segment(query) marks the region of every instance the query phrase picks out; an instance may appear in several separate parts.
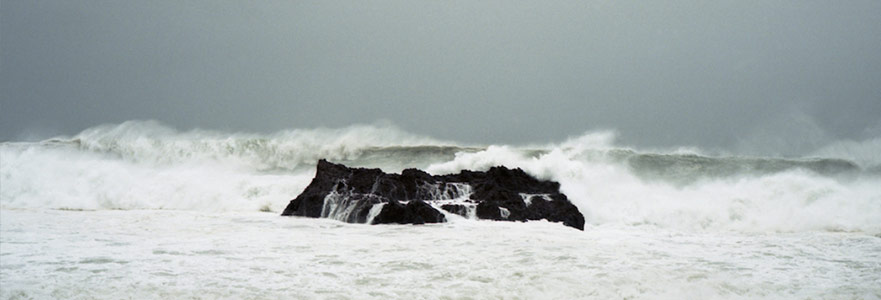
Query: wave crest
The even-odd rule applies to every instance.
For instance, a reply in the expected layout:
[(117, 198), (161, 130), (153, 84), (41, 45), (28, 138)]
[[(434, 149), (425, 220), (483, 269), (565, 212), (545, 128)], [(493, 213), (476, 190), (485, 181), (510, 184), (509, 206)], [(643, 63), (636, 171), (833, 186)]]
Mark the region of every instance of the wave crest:
[(181, 132), (154, 121), (130, 121), (117, 125), (104, 125), (88, 129), (71, 138), (56, 138), (45, 142), (70, 145), (82, 150), (108, 154), (129, 161), (171, 165), (192, 162), (221, 162), (258, 170), (289, 169), (312, 165), (321, 158), (339, 161), (357, 160), (364, 152), (380, 147), (433, 146), (449, 145), (450, 143), (406, 132), (391, 124), (356, 125), (335, 129), (328, 128), (287, 130), (265, 135), (240, 133), (232, 134), (213, 131), (197, 130)]
[(484, 170), (497, 165), (518, 167), (539, 178), (561, 182), (561, 189), (584, 214), (590, 226), (655, 226), (696, 230), (746, 230), (750, 231), (849, 230), (881, 233), (881, 175), (850, 161), (833, 158), (710, 157), (695, 151), (645, 152), (616, 145), (614, 131), (588, 133), (557, 144), (537, 146), (492, 145), (484, 147), (462, 145), (408, 133), (391, 125), (358, 125), (335, 129), (294, 129), (264, 135), (197, 130), (179, 131), (150, 120), (89, 128), (76, 136), (58, 138), (37, 143), (0, 143), (0, 208), (11, 209), (174, 209), (221, 211), (279, 211), (311, 181), (315, 163), (320, 157), (354, 166), (380, 167), (391, 173), (413, 166), (435, 174), (455, 173), (463, 169)]

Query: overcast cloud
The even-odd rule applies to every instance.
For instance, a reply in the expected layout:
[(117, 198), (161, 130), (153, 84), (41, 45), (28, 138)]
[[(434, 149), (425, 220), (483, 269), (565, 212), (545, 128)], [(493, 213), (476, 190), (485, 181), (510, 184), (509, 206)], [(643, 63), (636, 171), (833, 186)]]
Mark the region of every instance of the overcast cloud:
[(255, 132), (268, 132), (288, 128), (336, 127), (387, 119), (408, 131), (472, 143), (539, 143), (556, 141), (591, 130), (615, 129), (626, 144), (662, 147), (680, 145), (733, 149), (747, 145), (813, 138), (805, 148), (828, 141), (881, 137), (881, 1), (358, 1), (7, 1), (0, 2), (0, 89), (0, 140), (16, 140), (28, 135), (73, 134), (90, 126), (136, 119), (154, 119), (180, 129), (199, 128)]

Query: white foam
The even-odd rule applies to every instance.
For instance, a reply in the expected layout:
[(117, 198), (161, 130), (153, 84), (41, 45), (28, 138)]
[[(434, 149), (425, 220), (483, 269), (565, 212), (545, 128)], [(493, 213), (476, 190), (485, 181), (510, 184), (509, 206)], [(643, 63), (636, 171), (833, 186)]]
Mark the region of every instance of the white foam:
[(366, 220), (366, 224), (372, 224), (375, 218), (382, 210), (382, 209), (386, 203), (379, 203), (373, 205), (368, 213), (367, 219)]
[(784, 231), (817, 230), (881, 232), (881, 188), (881, 177), (866, 173), (855, 178), (840, 178), (828, 177), (797, 169), (762, 175), (749, 174), (720, 178), (709, 178), (685, 185), (642, 179), (624, 164), (609, 158), (605, 155), (608, 145), (593, 143), (585, 146), (573, 145), (571, 141), (552, 147), (549, 151), (536, 157), (526, 156), (522, 150), (507, 146), (490, 146), (485, 151), (458, 154), (453, 161), (431, 165), (427, 171), (436, 174), (452, 173), (467, 169), (484, 170), (496, 165), (521, 168), (540, 179), (554, 180), (561, 183), (561, 189), (585, 216), (588, 224), (648, 225), (683, 229), (711, 230)]
[[(431, 139), (405, 133), (393, 127), (357, 126), (340, 129), (293, 130), (262, 136), (200, 131), (179, 132), (153, 123), (128, 122), (117, 126), (104, 126), (88, 130), (66, 142), (0, 143), (0, 209), (55, 208), (96, 210), (109, 209), (171, 209), (217, 211), (252, 211), (268, 209), (277, 213), (308, 184), (314, 174), (314, 161), (323, 157), (358, 160), (359, 149), (373, 145), (415, 145), (438, 143)], [(483, 151), (462, 151), (449, 161), (430, 165), (426, 171), (435, 174), (454, 173), (464, 169), (485, 170), (498, 165), (521, 168), (540, 179), (554, 180), (561, 183), (561, 189), (585, 216), (588, 224), (646, 225), (694, 230), (791, 231), (817, 230), (881, 232), (881, 177), (870, 172), (838, 178), (796, 169), (758, 175), (746, 173), (725, 177), (712, 177), (685, 184), (645, 179), (615, 157), (614, 133), (588, 133), (559, 144), (542, 146), (541, 152), (504, 145), (487, 146)], [(469, 185), (454, 185), (431, 187), (435, 199), (465, 200), (471, 192)]]
[(878, 291), (881, 239), (858, 233), (803, 232), (795, 233), (688, 232), (650, 227), (593, 226), (582, 232), (550, 222), (456, 222), (419, 226), (367, 226), (324, 219), (286, 218), (259, 212), (131, 211), (104, 211), (0, 210), (0, 255), (0, 298), (47, 298), (148, 299), (177, 298), (272, 299), (299, 297), (310, 299), (464, 298), (523, 299), (868, 299), (876, 298)]
[(519, 194), (523, 200), (526, 206), (530, 206), (532, 203), (532, 199), (535, 197), (540, 197), (545, 200), (548, 201), (553, 201), (553, 199), (548, 195), (550, 194), (535, 194), (519, 193)]
[(216, 211), (269, 209), (278, 212), (308, 184), (315, 172), (314, 163), (321, 158), (336, 160), (355, 158), (365, 148), (381, 146), (422, 145), (440, 144), (436, 140), (407, 133), (389, 124), (371, 125), (356, 125), (339, 129), (287, 130), (268, 135), (229, 133), (199, 130), (181, 132), (152, 121), (131, 121), (116, 125), (105, 125), (88, 129), (73, 137), (61, 137), (38, 143), (0, 143), (0, 176), (3, 182), (0, 192), (0, 208), (126, 209), (179, 209)]
[(503, 219), (507, 219), (510, 215), (510, 211), (506, 208), (502, 207), (499, 207), (500, 215)]
[(437, 183), (432, 184), (426, 183), (418, 187), (419, 191), (418, 192), (427, 196), (425, 200), (441, 201), (452, 200), (451, 202), (460, 202), (468, 199), (473, 192), (471, 185), (464, 183), (453, 182), (451, 183), (444, 183), (442, 187), (441, 184)]
[(196, 130), (181, 132), (154, 121), (130, 121), (117, 125), (104, 125), (88, 129), (73, 137), (60, 137), (52, 140), (73, 144), (86, 151), (102, 152), (117, 156), (123, 160), (153, 164), (176, 164), (194, 162), (219, 162), (248, 169), (266, 170), (277, 169), (294, 169), (302, 165), (311, 166), (319, 159), (324, 158), (333, 161), (356, 159), (363, 150), (373, 147), (443, 145), (450, 144), (430, 138), (408, 133), (390, 124), (356, 125), (335, 129), (326, 128), (285, 130), (270, 134), (227, 133), (214, 131)]
[(0, 190), (0, 208), (54, 208), (95, 210), (100, 209), (174, 209), (220, 211), (253, 211), (269, 209), (278, 212), (309, 183), (315, 172), (277, 173), (248, 170), (217, 162), (193, 162), (165, 165), (139, 163), (118, 159), (105, 153), (84, 152), (66, 147), (48, 147), (37, 145), (18, 146), (2, 145), (0, 149), (0, 176), (2, 183)]

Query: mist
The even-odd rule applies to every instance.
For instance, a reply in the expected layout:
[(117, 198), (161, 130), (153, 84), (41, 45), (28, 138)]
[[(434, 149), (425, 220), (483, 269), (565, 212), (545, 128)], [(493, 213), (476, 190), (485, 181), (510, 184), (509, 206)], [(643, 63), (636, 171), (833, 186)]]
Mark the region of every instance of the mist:
[(79, 1), (4, 1), (0, 6), (0, 140), (22, 140), (72, 134), (99, 124), (149, 119), (183, 130), (197, 128), (236, 132), (270, 132), (292, 128), (343, 127), (353, 124), (390, 122), (407, 131), (441, 139), (482, 144), (555, 142), (590, 131), (613, 130), (622, 144), (650, 147), (697, 147), (743, 153), (803, 154), (835, 144), (876, 140), (881, 132), (881, 1), (753, 1), (675, 2), (599, 1), (483, 2), (335, 1), (304, 2), (162, 1), (109, 2)]

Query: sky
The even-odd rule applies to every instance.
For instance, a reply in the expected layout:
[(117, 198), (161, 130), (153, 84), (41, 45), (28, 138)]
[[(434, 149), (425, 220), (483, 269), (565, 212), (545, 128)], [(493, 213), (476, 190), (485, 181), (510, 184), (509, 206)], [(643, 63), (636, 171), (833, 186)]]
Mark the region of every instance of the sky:
[(621, 143), (652, 147), (690, 146), (729, 149), (779, 145), (797, 150), (836, 140), (862, 140), (881, 137), (881, 1), (314, 1), (6, 1), (0, 2), (0, 141), (73, 134), (95, 125), (136, 120), (156, 120), (181, 130), (197, 128), (239, 132), (267, 132), (295, 128), (337, 127), (388, 121), (410, 132), (470, 143), (546, 143), (597, 130), (615, 130)]

